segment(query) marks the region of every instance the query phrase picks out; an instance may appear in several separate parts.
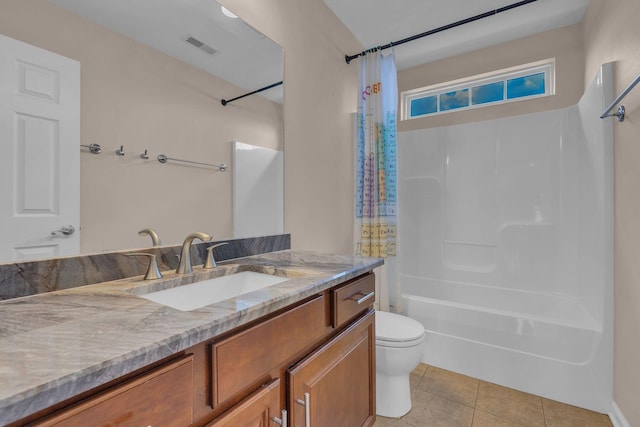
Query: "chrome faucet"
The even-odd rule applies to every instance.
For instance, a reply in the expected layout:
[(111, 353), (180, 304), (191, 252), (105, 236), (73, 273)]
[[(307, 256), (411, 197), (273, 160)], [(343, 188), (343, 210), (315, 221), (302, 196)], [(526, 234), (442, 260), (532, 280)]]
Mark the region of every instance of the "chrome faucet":
[(138, 232), (139, 236), (148, 235), (151, 237), (153, 246), (157, 246), (161, 245), (161, 242), (158, 235), (154, 229), (150, 228), (146, 228)]
[(212, 239), (210, 235), (200, 232), (196, 232), (188, 235), (185, 239), (183, 243), (178, 267), (175, 273), (181, 274), (185, 274), (193, 272), (190, 249), (194, 239), (199, 239), (203, 241), (208, 241)]

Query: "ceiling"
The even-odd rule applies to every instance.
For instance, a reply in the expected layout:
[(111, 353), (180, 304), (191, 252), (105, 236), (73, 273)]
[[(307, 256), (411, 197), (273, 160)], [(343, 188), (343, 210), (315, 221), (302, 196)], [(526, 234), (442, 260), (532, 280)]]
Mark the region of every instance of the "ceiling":
[[(236, 85), (248, 92), (282, 81), (283, 71), (282, 50), (280, 46), (239, 19), (232, 19), (223, 15), (219, 4), (211, 0), (48, 0), (55, 4), (107, 28), (199, 68)], [(259, 93), (274, 102), (282, 102), (282, 86)], [(212, 55), (185, 41), (187, 37), (192, 37), (211, 47), (216, 52)], [(241, 92), (234, 96), (245, 94)]]
[[(394, 47), (397, 67), (400, 70), (479, 49), (580, 22), (584, 16), (589, 0), (539, 0), (492, 16)], [(366, 49), (390, 43), (518, 2), (517, 0), (324, 0), (325, 3), (355, 36)], [(348, 52), (352, 55), (359, 52)]]

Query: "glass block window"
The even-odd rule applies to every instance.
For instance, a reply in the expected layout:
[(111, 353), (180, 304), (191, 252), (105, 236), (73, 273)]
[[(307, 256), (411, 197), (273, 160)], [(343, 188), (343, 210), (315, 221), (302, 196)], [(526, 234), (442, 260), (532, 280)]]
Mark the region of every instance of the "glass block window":
[(451, 112), (540, 97), (554, 95), (554, 72), (555, 62), (553, 58), (548, 60), (503, 70), (427, 87), (406, 91), (401, 94), (402, 104), (401, 116), (403, 120)]

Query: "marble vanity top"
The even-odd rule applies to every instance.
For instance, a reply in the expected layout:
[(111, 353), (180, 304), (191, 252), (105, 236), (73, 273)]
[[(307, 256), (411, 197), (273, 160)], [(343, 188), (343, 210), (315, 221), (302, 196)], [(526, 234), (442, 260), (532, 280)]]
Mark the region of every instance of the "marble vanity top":
[[(289, 280), (269, 287), (192, 311), (181, 311), (135, 296), (154, 286), (160, 286), (172, 280), (178, 280), (172, 272), (159, 281), (144, 281), (141, 276), (15, 299), (0, 302), (0, 425), (4, 425), (150, 364), (241, 325), (369, 271), (383, 263), (382, 259), (321, 254), (312, 252), (287, 250), (231, 260), (220, 264), (220, 268), (232, 268), (237, 265), (277, 269), (276, 274), (288, 276)], [(194, 269), (194, 274), (217, 274), (209, 270)]]

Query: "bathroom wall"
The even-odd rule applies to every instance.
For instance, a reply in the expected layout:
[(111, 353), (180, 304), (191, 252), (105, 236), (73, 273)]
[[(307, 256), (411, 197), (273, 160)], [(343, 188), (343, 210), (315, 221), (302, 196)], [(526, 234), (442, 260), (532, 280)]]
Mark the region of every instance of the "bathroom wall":
[[(614, 269), (615, 280), (614, 293), (615, 297), (614, 378), (614, 399), (631, 427), (640, 425), (640, 407), (637, 400), (640, 395), (640, 370), (638, 366), (640, 318), (640, 233), (640, 193), (637, 186), (640, 180), (640, 88), (638, 86), (623, 100), (627, 113), (624, 123), (614, 123), (615, 192)], [(591, 0), (583, 25), (586, 58), (585, 75), (590, 76), (601, 63), (615, 61), (614, 76), (616, 96), (640, 73), (640, 26), (637, 21), (640, 14), (640, 3), (636, 0), (621, 0), (615, 1)]]
[[(555, 57), (556, 65), (556, 92), (554, 96), (538, 98), (524, 102), (516, 102), (421, 118), (400, 122), (398, 126), (398, 131), (404, 131), (488, 120), (515, 115), (558, 109), (576, 104), (584, 92), (583, 79), (584, 57), (581, 26), (577, 24), (531, 36), (494, 46), (419, 66), (399, 72), (398, 78), (399, 92), (445, 82)], [(589, 75), (589, 80), (596, 74), (596, 69)]]
[[(244, 90), (70, 13), (44, 0), (1, 0), (0, 5), (0, 33), (74, 59), (81, 63), (81, 138), (83, 144), (99, 143), (105, 151), (100, 155), (93, 155), (83, 148), (81, 155), (81, 249), (82, 253), (146, 246), (150, 240), (137, 235), (137, 231), (146, 227), (156, 227), (163, 242), (177, 244), (190, 232), (200, 230), (224, 239), (232, 236), (231, 194), (231, 173), (219, 173), (216, 169), (170, 164), (161, 165), (156, 159), (158, 154), (198, 161), (231, 164), (231, 141), (237, 140), (281, 151), (283, 138), (282, 107), (257, 95), (224, 108), (220, 103), (221, 98), (229, 98), (245, 92)], [(115, 149), (124, 145), (126, 157), (115, 156)], [(149, 149), (150, 160), (142, 160), (138, 155)]]

